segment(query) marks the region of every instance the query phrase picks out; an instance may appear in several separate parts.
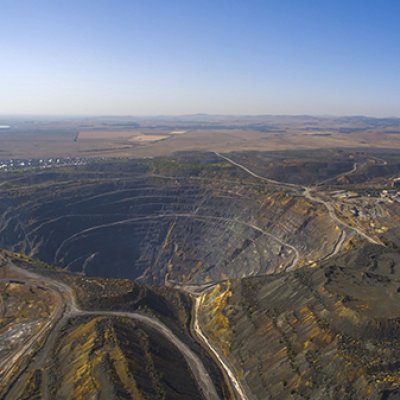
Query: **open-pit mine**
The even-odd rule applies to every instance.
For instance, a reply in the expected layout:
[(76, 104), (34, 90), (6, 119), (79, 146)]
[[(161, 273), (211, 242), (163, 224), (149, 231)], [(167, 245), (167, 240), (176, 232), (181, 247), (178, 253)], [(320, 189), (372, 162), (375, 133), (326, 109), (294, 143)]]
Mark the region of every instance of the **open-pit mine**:
[[(5, 399), (315, 399), (353, 399), (394, 400), (400, 397), (400, 155), (397, 150), (361, 148), (326, 149), (267, 151), (182, 151), (166, 156), (138, 158), (125, 157), (91, 158), (84, 162), (60, 161), (32, 161), (20, 168), (5, 167), (0, 176), (0, 398)], [(184, 137), (186, 131), (177, 130), (174, 135)]]

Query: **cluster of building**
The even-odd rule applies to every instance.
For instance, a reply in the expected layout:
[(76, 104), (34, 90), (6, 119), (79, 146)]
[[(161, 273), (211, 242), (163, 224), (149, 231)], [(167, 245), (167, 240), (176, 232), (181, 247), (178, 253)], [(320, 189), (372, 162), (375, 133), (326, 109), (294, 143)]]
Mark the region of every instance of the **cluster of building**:
[(395, 202), (395, 201), (400, 203), (400, 177), (398, 177), (391, 180), (390, 185), (392, 189), (384, 190), (381, 191), (380, 196), (381, 198), (385, 198), (386, 199), (390, 202)]
[(389, 202), (393, 202), (395, 201), (400, 203), (400, 191), (394, 189), (392, 190), (382, 190), (379, 197), (387, 199)]
[(24, 169), (42, 169), (58, 167), (70, 166), (74, 165), (75, 166), (86, 165), (88, 161), (87, 159), (74, 157), (59, 157), (61, 158), (27, 159), (16, 159), (0, 160), (0, 172), (7, 172)]

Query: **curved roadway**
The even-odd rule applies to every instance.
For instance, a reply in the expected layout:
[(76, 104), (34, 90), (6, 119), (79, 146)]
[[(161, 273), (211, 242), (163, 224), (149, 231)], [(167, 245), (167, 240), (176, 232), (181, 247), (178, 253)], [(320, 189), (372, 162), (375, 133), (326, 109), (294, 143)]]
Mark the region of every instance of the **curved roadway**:
[[(286, 187), (297, 190), (301, 191), (302, 195), (309, 200), (320, 204), (324, 206), (327, 210), (331, 219), (335, 221), (340, 225), (344, 227), (353, 231), (367, 240), (371, 243), (379, 245), (382, 245), (382, 243), (368, 235), (360, 229), (356, 227), (350, 225), (340, 219), (337, 215), (332, 204), (313, 194), (314, 188), (297, 184), (282, 182), (267, 178), (259, 175), (252, 171), (248, 168), (226, 156), (222, 155), (219, 153), (214, 153), (219, 157), (236, 166), (240, 168), (249, 174), (254, 177), (265, 181), (271, 184)], [(350, 174), (354, 172), (358, 168), (356, 163), (351, 170), (337, 176), (337, 177)], [(335, 255), (339, 251), (340, 250), (336, 251)]]
[[(29, 272), (18, 267), (9, 261), (8, 267), (26, 278), (18, 279), (30, 285), (41, 286), (45, 286), (59, 294), (62, 301), (45, 326), (26, 343), (10, 359), (6, 371), (2, 374), (3, 378), (10, 379), (9, 372), (13, 371), (14, 367), (21, 363), (23, 357), (33, 354), (28, 351), (44, 339), (43, 354), (38, 356), (38, 360), (46, 364), (48, 354), (58, 333), (56, 327), (60, 328), (69, 318), (80, 316), (99, 316), (120, 317), (133, 319), (147, 325), (162, 335), (182, 354), (198, 385), (206, 400), (219, 400), (216, 388), (200, 358), (166, 326), (156, 318), (135, 312), (115, 311), (87, 311), (81, 310), (78, 306), (72, 289), (66, 284), (56, 280)], [(5, 398), (16, 398), (13, 393), (16, 393), (16, 385), (13, 385), (7, 393)], [(44, 388), (44, 398), (49, 398), (48, 388)], [(53, 338), (50, 337), (54, 331)]]

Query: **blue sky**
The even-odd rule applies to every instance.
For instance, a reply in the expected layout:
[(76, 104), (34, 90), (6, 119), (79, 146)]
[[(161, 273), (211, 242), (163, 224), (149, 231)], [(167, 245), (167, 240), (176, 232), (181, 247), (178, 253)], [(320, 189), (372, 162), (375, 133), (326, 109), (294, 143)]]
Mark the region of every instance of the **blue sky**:
[(238, 114), (312, 114), (400, 116), (400, 1), (396, 0), (212, 0), (34, 0), (2, 0), (0, 31), (0, 114), (135, 115), (207, 113)]

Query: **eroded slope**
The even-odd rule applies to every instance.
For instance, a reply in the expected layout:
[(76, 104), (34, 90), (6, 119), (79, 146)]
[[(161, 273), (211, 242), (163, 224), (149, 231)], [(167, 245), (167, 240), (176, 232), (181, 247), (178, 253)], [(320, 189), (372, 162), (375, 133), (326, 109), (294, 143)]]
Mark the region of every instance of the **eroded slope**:
[(400, 324), (400, 257), (397, 249), (393, 251), (371, 246), (350, 253), (345, 257), (335, 259), (315, 269), (306, 268), (294, 272), (268, 277), (258, 277), (222, 283), (204, 296), (199, 312), (204, 332), (232, 365), (242, 383), (249, 398), (265, 399), (302, 398), (323, 399), (387, 399), (400, 394), (399, 344)]
[[(218, 368), (190, 335), (190, 319), (191, 299), (182, 292), (166, 288), (156, 289), (140, 286), (131, 281), (118, 281), (89, 279), (65, 273), (40, 265), (24, 256), (2, 252), (0, 273), (7, 284), (12, 286), (16, 280), (21, 287), (18, 298), (4, 300), (11, 326), (16, 318), (22, 318), (19, 311), (39, 292), (46, 289), (48, 295), (40, 300), (50, 308), (56, 297), (55, 310), (45, 320), (45, 325), (39, 333), (19, 331), (12, 340), (13, 348), (8, 349), (7, 365), (1, 367), (0, 397), (6, 399), (99, 398), (110, 399), (131, 398), (154, 399), (181, 399), (194, 398), (216, 400), (229, 395)], [(0, 335), (1, 342), (5, 343), (8, 332), (1, 330)], [(30, 311), (31, 319), (36, 315), (34, 311)], [(43, 314), (38, 306), (36, 313)]]

